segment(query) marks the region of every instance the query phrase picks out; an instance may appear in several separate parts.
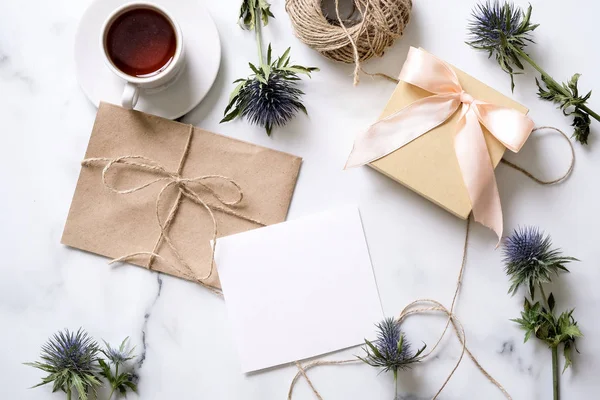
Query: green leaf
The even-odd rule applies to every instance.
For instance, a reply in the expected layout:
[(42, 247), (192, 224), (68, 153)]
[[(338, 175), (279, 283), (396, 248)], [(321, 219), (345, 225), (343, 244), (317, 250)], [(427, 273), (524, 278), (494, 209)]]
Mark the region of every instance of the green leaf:
[(278, 58), (277, 64), (277, 68), (281, 68), (284, 64), (288, 58), (290, 53), (291, 47), (288, 47), (281, 57)]
[(419, 356), (423, 353), (426, 348), (427, 347), (425, 343), (424, 343), (423, 347), (418, 350), (412, 358), (415, 359), (419, 358)]
[(580, 79), (581, 74), (577, 73), (571, 77), (571, 78), (568, 83), (568, 87), (571, 91), (573, 95), (573, 97), (578, 97), (578, 88), (577, 88), (579, 77)]
[(530, 310), (531, 308), (531, 304), (527, 298), (525, 298), (524, 301), (524, 309), (526, 312)]
[(405, 335), (400, 335), (400, 339), (398, 341), (397, 345), (397, 349), (398, 353), (402, 353), (403, 348), (404, 336)]
[(138, 390), (137, 385), (130, 380), (124, 382), (124, 386), (125, 385), (131, 389), (132, 391), (137, 393)]
[(263, 10), (261, 10), (261, 18), (263, 26), (267, 26), (269, 21), (268, 20), (270, 12), (267, 7), (267, 9)]
[(239, 116), (241, 110), (240, 109), (236, 107), (233, 111), (226, 115), (225, 116), (220, 122), (221, 123), (228, 122), (234, 119)]
[(267, 80), (260, 74), (258, 74), (256, 75), (256, 79), (258, 79), (261, 83), (266, 85), (267, 84)]
[(555, 299), (552, 292), (550, 294), (547, 300), (550, 311), (553, 311), (555, 306)]
[(261, 65), (261, 70), (262, 68), (265, 84), (266, 82), (266, 81), (270, 75), (270, 65), (268, 64), (265, 64)]
[(571, 365), (572, 367), (572, 350), (570, 342), (568, 342), (564, 344), (563, 353), (565, 360), (565, 362), (564, 367), (562, 372), (564, 373)]
[(249, 66), (252, 71), (257, 75), (260, 75), (260, 73), (257, 67), (256, 67), (251, 63), (249, 63)]
[(102, 359), (99, 359), (98, 362), (101, 368), (101, 373), (100, 371), (101, 376), (105, 377), (110, 383), (113, 383), (114, 379), (110, 366)]
[(524, 13), (523, 14), (523, 19), (521, 24), (520, 25), (518, 30), (521, 31), (525, 30), (530, 23), (531, 14), (532, 12), (532, 7), (530, 3), (529, 6), (526, 12)]
[(271, 59), (272, 51), (271, 43), (269, 43), (267, 53), (267, 62), (270, 66), (271, 63)]
[(52, 374), (42, 379), (42, 382), (31, 387), (32, 388), (40, 387), (56, 380), (56, 374)]
[(381, 358), (382, 356), (377, 347), (372, 344), (371, 342), (366, 339), (365, 340), (366, 345), (371, 349), (371, 350), (376, 357)]
[(75, 388), (79, 396), (80, 400), (87, 400), (87, 393), (85, 389), (84, 385), (80, 377), (79, 376), (74, 374), (72, 380), (73, 378), (73, 385)]
[(298, 107), (305, 115), (309, 115), (308, 114), (306, 107), (302, 104), (301, 105), (299, 102)]
[(584, 337), (577, 325), (572, 324), (574, 325), (570, 325), (561, 331), (563, 335), (567, 335), (572, 338), (580, 337)]
[[(239, 93), (242, 88), (243, 87), (244, 87), (247, 81), (246, 80), (242, 80), (234, 89), (230, 95), (229, 100), (230, 105)], [(227, 113), (228, 110), (226, 109), (225, 113)]]

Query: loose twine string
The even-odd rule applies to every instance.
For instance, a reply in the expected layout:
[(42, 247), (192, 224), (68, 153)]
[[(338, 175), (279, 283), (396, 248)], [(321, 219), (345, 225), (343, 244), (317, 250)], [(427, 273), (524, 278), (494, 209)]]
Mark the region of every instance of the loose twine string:
[[(215, 271), (215, 252), (219, 233), (214, 211), (218, 211), (253, 223), (260, 226), (267, 226), (263, 222), (240, 213), (229, 207), (237, 205), (243, 200), (244, 194), (239, 184), (229, 177), (218, 175), (204, 175), (191, 178), (183, 178), (181, 174), (189, 153), (194, 131), (194, 126), (190, 124), (186, 143), (176, 171), (171, 172), (154, 160), (140, 155), (127, 155), (115, 158), (89, 158), (82, 161), (82, 166), (90, 166), (105, 163), (102, 173), (102, 181), (105, 187), (117, 194), (123, 195), (134, 193), (159, 182), (166, 182), (157, 196), (155, 214), (160, 230), (160, 234), (152, 251), (134, 252), (112, 260), (109, 264), (128, 261), (143, 256), (150, 257), (145, 267), (151, 270), (155, 259), (159, 259), (175, 270), (183, 277), (196, 282), (205, 287), (215, 294), (222, 296), (221, 290), (204, 283)], [(176, 216), (184, 198), (187, 198), (204, 209), (210, 217), (212, 224), (210, 268), (207, 274), (203, 276), (196, 274), (177, 248), (170, 237), (168, 231)], [(160, 176), (144, 184), (127, 189), (119, 189), (112, 185), (108, 178), (108, 173), (120, 164)], [(167, 219), (163, 221), (160, 215), (161, 206), (165, 194), (170, 187), (176, 187), (178, 191), (177, 197), (169, 212)], [(203, 182), (216, 180), (231, 186), (237, 194), (236, 198), (230, 201)], [(177, 260), (177, 264), (171, 263), (157, 252), (164, 240), (171, 252)], [(198, 193), (194, 190), (193, 185), (206, 192), (218, 203), (216, 204), (203, 200)]]
[[(466, 345), (466, 336), (464, 328), (454, 311), (462, 282), (466, 265), (470, 226), (470, 215), (466, 222), (465, 236), (461, 264), (450, 309), (448, 309), (442, 304), (436, 300), (430, 299), (418, 299), (408, 304), (401, 312), (397, 319), (400, 323), (412, 315), (434, 312), (441, 312), (447, 316), (446, 324), (436, 343), (422, 358), (427, 359), (439, 346), (451, 324), (461, 345), (461, 352), (459, 358), (439, 389), (431, 399), (434, 400), (438, 398), (462, 362), (465, 352), (473, 362), (478, 370), (493, 384), (498, 388), (507, 399), (512, 400), (511, 396), (501, 384), (483, 367), (475, 356)], [(299, 370), (292, 380), (288, 393), (288, 400), (292, 400), (293, 390), (300, 377), (304, 377), (313, 393), (318, 400), (324, 400), (306, 373), (308, 370), (319, 366), (340, 365), (362, 362), (356, 358), (346, 360), (317, 360), (303, 365), (299, 362), (294, 363)], [(544, 180), (536, 177), (524, 168), (504, 159), (500, 159), (503, 163), (520, 172), (537, 183), (543, 185), (551, 185), (560, 183), (567, 179), (573, 171), (575, 160), (574, 147), (566, 134), (558, 128), (548, 126), (536, 127), (533, 132), (547, 129), (556, 131), (564, 137), (569, 145), (571, 156), (570, 164), (567, 170), (561, 177), (551, 180)]]
[(294, 28), (296, 35), (301, 41), (328, 58), (337, 61), (355, 64), (354, 75), (354, 85), (359, 84), (359, 72), (374, 76), (379, 76), (389, 79), (394, 79), (385, 74), (370, 74), (361, 67), (361, 62), (368, 60), (374, 56), (381, 57), (386, 49), (402, 36), (405, 28), (409, 22), (412, 5), (412, 0), (354, 0), (354, 4), (361, 15), (360, 22), (352, 26), (348, 26), (341, 18), (339, 10), (339, 0), (335, 0), (336, 15), (339, 26), (332, 24), (323, 13), (320, 0), (286, 0), (285, 7)]

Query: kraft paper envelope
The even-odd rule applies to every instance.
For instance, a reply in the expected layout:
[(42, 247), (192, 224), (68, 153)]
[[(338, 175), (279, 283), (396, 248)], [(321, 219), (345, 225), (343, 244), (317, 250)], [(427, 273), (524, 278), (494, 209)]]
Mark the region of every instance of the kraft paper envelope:
[[(243, 190), (243, 200), (237, 205), (228, 208), (268, 225), (285, 221), (302, 160), (298, 157), (212, 133), (177, 122), (104, 103), (99, 108), (85, 158), (114, 158), (133, 155), (143, 156), (153, 160), (169, 171), (177, 171), (192, 128), (189, 151), (182, 164), (181, 177), (186, 178), (208, 175), (220, 175), (233, 179)], [(158, 194), (166, 182), (159, 182), (129, 194), (117, 194), (105, 187), (102, 180), (103, 164), (82, 167), (62, 238), (62, 244), (113, 258), (137, 252), (152, 252), (161, 232), (156, 217), (156, 202)], [(208, 213), (202, 206), (184, 198), (168, 230), (169, 237), (196, 276), (206, 276), (210, 270), (212, 221)], [(124, 165), (118, 165), (107, 176), (107, 180), (118, 189), (125, 189), (141, 185), (157, 178), (154, 174)], [(259, 225), (219, 211), (214, 211), (219, 237), (254, 229)], [(153, 259), (152, 269), (185, 278), (174, 266), (180, 264), (163, 239), (156, 252), (165, 259)], [(231, 200), (237, 197), (231, 186), (216, 178), (203, 182), (221, 196)], [(159, 212), (164, 222), (178, 195), (177, 184), (166, 190)], [(200, 187), (195, 191), (207, 204), (216, 204), (208, 191)], [(129, 261), (146, 268), (150, 257), (142, 256)], [(205, 284), (215, 287), (221, 287), (215, 271)]]
[[(466, 220), (471, 211), (471, 205), (454, 150), (454, 137), (456, 133), (456, 125), (461, 111), (457, 112), (443, 124), (423, 135), (405, 146), (386, 156), (369, 164), (373, 168), (400, 183), (459, 217)], [(458, 69), (450, 65), (456, 73), (464, 90), (476, 99), (512, 108), (526, 114), (528, 109)], [(383, 118), (401, 109), (417, 100), (431, 95), (431, 93), (405, 82), (400, 81), (380, 117)], [(494, 168), (499, 163), (506, 148), (483, 127), (482, 128)]]

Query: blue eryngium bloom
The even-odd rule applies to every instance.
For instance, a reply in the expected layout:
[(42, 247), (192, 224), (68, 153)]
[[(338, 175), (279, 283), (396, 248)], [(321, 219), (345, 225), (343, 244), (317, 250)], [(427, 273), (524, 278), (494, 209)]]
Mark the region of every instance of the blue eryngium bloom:
[(563, 256), (559, 249), (552, 249), (552, 243), (550, 237), (543, 234), (537, 227), (526, 227), (517, 229), (505, 240), (503, 251), (506, 272), (512, 282), (509, 291), (513, 296), (521, 285), (525, 285), (528, 289), (531, 296), (533, 299), (535, 287), (551, 281), (551, 274), (557, 274), (562, 271), (568, 272), (565, 264), (578, 259)]
[(128, 337), (123, 340), (121, 344), (118, 348), (109, 346), (111, 345), (104, 340), (105, 345), (105, 349), (101, 351), (106, 357), (109, 361), (115, 365), (124, 363), (134, 358), (133, 354), (134, 348), (127, 350), (127, 343), (129, 339)]
[(372, 366), (382, 368), (384, 372), (392, 371), (396, 380), (398, 370), (411, 368), (413, 364), (421, 360), (420, 354), (426, 349), (425, 345), (415, 353), (412, 352), (410, 343), (405, 339), (405, 335), (401, 330), (399, 321), (393, 318), (387, 318), (376, 325), (378, 331), (376, 340), (373, 343), (365, 339), (365, 347), (363, 348), (366, 353), (365, 357), (357, 357), (362, 361)]
[(497, 61), (501, 68), (511, 76), (511, 88), (514, 89), (514, 82), (513, 75), (517, 73), (514, 69), (523, 70), (523, 65), (520, 60), (523, 50), (527, 44), (533, 42), (529, 34), (539, 26), (529, 23), (532, 9), (530, 5), (526, 13), (509, 2), (501, 3), (497, 0), (479, 4), (473, 9), (472, 18), (468, 26), (470, 39), (467, 43), (474, 48), (488, 52), (489, 56), (495, 55)]
[(80, 329), (76, 333), (68, 330), (56, 333), (42, 348), (41, 356), (42, 362), (26, 363), (29, 365), (49, 373), (47, 377), (43, 378), (42, 382), (35, 387), (53, 382), (53, 392), (60, 390), (64, 391), (70, 400), (72, 392), (76, 391), (80, 399), (86, 400), (90, 392), (94, 392), (101, 383), (97, 377), (98, 345), (84, 330)]
[(262, 62), (262, 55), (258, 67), (251, 63), (249, 65), (253, 73), (249, 78), (233, 81), (238, 84), (230, 96), (230, 101), (224, 112), (224, 117), (220, 122), (227, 122), (239, 117), (247, 119), (251, 123), (264, 127), (269, 136), (272, 131), (273, 127), (282, 127), (300, 111), (307, 113), (306, 109), (301, 100), (303, 92), (297, 87), (297, 83), (300, 79), (299, 74), (304, 74), (310, 77), (312, 72), (319, 71), (314, 67), (305, 67), (298, 65), (290, 65), (289, 47), (280, 58), (272, 60), (272, 50), (269, 44), (266, 63)]
[(286, 80), (285, 77), (275, 72), (271, 72), (265, 82), (260, 80), (256, 77), (243, 86), (239, 93), (239, 106), (241, 110), (241, 116), (246, 119), (251, 123), (265, 128), (269, 135), (273, 127), (279, 127), (283, 126), (296, 115), (298, 111), (307, 112), (301, 101), (302, 91), (297, 88), (297, 82), (292, 80)]

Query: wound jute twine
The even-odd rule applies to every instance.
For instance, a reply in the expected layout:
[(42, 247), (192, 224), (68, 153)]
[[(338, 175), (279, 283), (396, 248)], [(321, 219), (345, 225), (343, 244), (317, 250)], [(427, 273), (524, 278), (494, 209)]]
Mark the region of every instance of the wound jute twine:
[[(204, 175), (191, 178), (183, 178), (181, 174), (190, 149), (194, 126), (190, 125), (186, 144), (176, 171), (169, 171), (154, 160), (140, 155), (127, 155), (115, 158), (89, 158), (82, 161), (82, 166), (91, 166), (97, 164), (105, 164), (102, 173), (102, 181), (105, 187), (117, 194), (123, 195), (133, 193), (160, 182), (166, 182), (157, 196), (155, 213), (160, 233), (153, 250), (148, 252), (134, 252), (112, 260), (110, 264), (128, 261), (143, 256), (150, 257), (146, 267), (151, 270), (154, 262), (157, 258), (164, 262), (184, 277), (200, 284), (215, 294), (222, 296), (222, 291), (204, 283), (214, 273), (215, 267), (214, 259), (217, 242), (218, 227), (214, 214), (214, 210), (220, 212), (246, 220), (260, 226), (267, 226), (263, 222), (242, 214), (231, 208), (243, 201), (243, 192), (239, 184), (229, 177), (218, 175)], [(206, 275), (198, 276), (181, 254), (170, 238), (168, 231), (175, 217), (184, 198), (188, 199), (205, 210), (210, 217), (212, 224), (210, 269)], [(112, 185), (108, 177), (109, 172), (118, 166), (125, 166), (158, 176), (157, 178), (141, 185), (126, 189), (119, 189)], [(178, 191), (176, 199), (170, 210), (167, 218), (163, 221), (160, 213), (165, 194), (170, 187), (176, 187)], [(231, 187), (237, 195), (233, 200), (228, 200), (213, 189), (207, 184), (211, 181), (219, 181)], [(178, 262), (176, 266), (158, 253), (159, 248), (164, 241)], [(199, 193), (207, 193), (211, 199), (216, 200), (216, 204), (202, 198)]]
[(409, 22), (412, 5), (412, 0), (354, 0), (354, 6), (360, 14), (360, 20), (354, 24), (348, 21), (344, 21), (340, 15), (339, 0), (335, 0), (335, 20), (328, 19), (324, 14), (322, 8), (322, 0), (286, 0), (285, 7), (294, 28), (297, 37), (304, 43), (328, 58), (337, 61), (355, 64), (354, 75), (354, 85), (359, 83), (359, 72), (394, 79), (387, 75), (379, 73), (371, 74), (362, 69), (361, 63), (375, 56), (379, 57), (383, 56), (385, 50), (401, 37), (406, 26)]
[[(431, 400), (437, 399), (444, 389), (461, 363), (465, 354), (470, 358), (480, 372), (494, 385), (498, 388), (507, 399), (512, 400), (512, 398), (505, 388), (482, 366), (474, 355), (467, 347), (465, 331), (454, 311), (462, 282), (466, 265), (470, 223), (470, 217), (466, 220), (465, 236), (461, 264), (451, 305), (449, 309), (435, 299), (419, 299), (412, 302), (403, 309), (397, 319), (400, 323), (411, 315), (434, 313), (443, 313), (447, 318), (445, 326), (434, 346), (428, 352), (423, 355), (423, 360), (428, 359), (437, 348), (451, 325), (461, 345), (461, 353), (456, 363)], [(303, 365), (299, 362), (294, 363), (298, 370), (290, 385), (288, 393), (288, 400), (292, 400), (293, 390), (300, 377), (304, 378), (317, 399), (324, 400), (308, 376), (307, 370), (320, 366), (352, 364), (363, 362), (357, 359), (349, 359), (347, 360), (317, 360)], [(500, 159), (502, 163), (520, 172), (537, 183), (543, 185), (551, 185), (560, 183), (567, 179), (573, 171), (575, 160), (575, 154), (573, 146), (567, 135), (555, 127), (544, 126), (535, 128), (533, 132), (544, 130), (553, 130), (561, 134), (566, 140), (569, 145), (571, 153), (570, 165), (564, 175), (556, 179), (550, 180), (544, 180), (536, 177), (524, 168), (504, 159)]]

